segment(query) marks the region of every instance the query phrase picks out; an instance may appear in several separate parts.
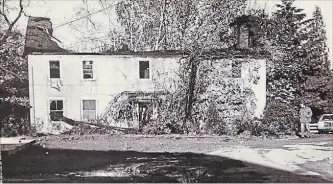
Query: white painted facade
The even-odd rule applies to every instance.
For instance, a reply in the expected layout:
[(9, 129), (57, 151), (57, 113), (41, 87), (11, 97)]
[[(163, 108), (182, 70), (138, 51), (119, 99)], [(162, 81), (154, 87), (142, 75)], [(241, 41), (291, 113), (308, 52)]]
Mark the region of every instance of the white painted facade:
[[(83, 100), (96, 100), (96, 116), (101, 115), (103, 113), (114, 96), (124, 91), (134, 91), (152, 92), (156, 91), (153, 81), (158, 72), (166, 80), (176, 77), (175, 72), (179, 66), (178, 62), (181, 57), (176, 55), (162, 56), (122, 55), (101, 55), (75, 54), (70, 55), (36, 54), (28, 56), (29, 74), (29, 88), (31, 111), (31, 123), (37, 127), (39, 132), (53, 133), (55, 122), (51, 122), (50, 115), (50, 100), (63, 100), (63, 115), (74, 120), (81, 120), (83, 112), (82, 106)], [(262, 112), (265, 106), (266, 100), (266, 79), (265, 60), (258, 60), (254, 61), (260, 65), (258, 72), (260, 76), (259, 84), (253, 86), (257, 101), (257, 106), (256, 115), (259, 116)], [(93, 61), (93, 79), (84, 79), (82, 61)], [(60, 67), (60, 79), (50, 79), (50, 61), (59, 61)], [(140, 79), (139, 70), (139, 61), (149, 61), (149, 79)], [(242, 78), (247, 78), (250, 65), (242, 67)], [(56, 122), (62, 126), (68, 125), (62, 122)]]

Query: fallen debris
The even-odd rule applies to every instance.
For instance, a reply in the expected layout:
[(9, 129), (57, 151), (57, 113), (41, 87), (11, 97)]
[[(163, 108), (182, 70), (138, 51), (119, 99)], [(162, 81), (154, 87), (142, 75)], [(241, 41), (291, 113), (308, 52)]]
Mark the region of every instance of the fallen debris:
[(80, 135), (95, 134), (106, 135), (104, 134), (111, 135), (120, 135), (127, 134), (132, 133), (130, 134), (136, 133), (136, 130), (132, 129), (125, 128), (121, 128), (109, 126), (101, 125), (95, 125), (83, 123), (78, 123), (80, 124), (77, 124), (70, 130), (66, 132), (64, 132), (64, 134), (75, 135)]

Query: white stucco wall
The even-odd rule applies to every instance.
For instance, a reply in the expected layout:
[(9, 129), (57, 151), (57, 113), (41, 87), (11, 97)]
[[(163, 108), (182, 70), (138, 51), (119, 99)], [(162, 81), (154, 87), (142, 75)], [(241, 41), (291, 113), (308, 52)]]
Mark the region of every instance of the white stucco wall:
[[(51, 127), (49, 116), (49, 101), (55, 99), (62, 99), (64, 104), (64, 116), (76, 120), (81, 120), (82, 99), (95, 99), (97, 104), (97, 115), (102, 114), (113, 96), (124, 91), (141, 91), (150, 92), (154, 91), (154, 86), (152, 80), (153, 71), (169, 71), (165, 73), (171, 76), (177, 65), (178, 57), (146, 57), (122, 55), (28, 55), (29, 66), (30, 104), (32, 105), (31, 114), (31, 120), (32, 124), (44, 122), (43, 131), (50, 131)], [(59, 90), (50, 87), (50, 79), (49, 60), (60, 60), (60, 76), (62, 85)], [(97, 77), (93, 80), (84, 80), (82, 72), (82, 60), (90, 60), (94, 62), (94, 74)], [(150, 79), (139, 79), (139, 61), (150, 61)]]
[[(64, 108), (64, 116), (76, 120), (81, 120), (82, 99), (95, 99), (97, 104), (97, 115), (102, 114), (114, 96), (124, 91), (135, 91), (154, 92), (153, 78), (154, 79), (161, 75), (165, 82), (170, 81), (176, 76), (175, 72), (177, 72), (179, 56), (158, 56), (145, 57), (137, 55), (44, 55), (28, 55), (29, 73), (29, 87), (31, 110), (31, 124), (39, 126), (41, 132), (52, 132), (53, 128), (49, 116), (49, 101), (55, 99), (59, 99), (63, 100)], [(257, 98), (257, 107), (256, 114), (261, 115), (266, 102), (266, 76), (265, 61), (261, 60), (258, 62), (260, 66), (258, 72), (261, 77), (258, 84), (252, 86)], [(61, 83), (60, 90), (55, 89), (50, 87), (50, 77), (49, 60), (59, 60), (60, 64), (60, 77)], [(97, 77), (93, 80), (84, 80), (82, 72), (82, 61), (89, 60), (94, 61), (94, 75)], [(150, 61), (150, 79), (139, 79), (139, 61)], [(242, 68), (242, 78), (248, 78), (248, 71), (252, 70), (252, 65), (244, 65)]]
[[(245, 85), (249, 86), (253, 91), (255, 95), (256, 106), (255, 115), (257, 117), (263, 116), (263, 112), (266, 105), (266, 61), (263, 59), (257, 60), (251, 59), (253, 60), (249, 60), (249, 62), (244, 62), (242, 65), (241, 73), (243, 80), (244, 78)], [(257, 76), (258, 81), (254, 83), (253, 79), (256, 78)]]

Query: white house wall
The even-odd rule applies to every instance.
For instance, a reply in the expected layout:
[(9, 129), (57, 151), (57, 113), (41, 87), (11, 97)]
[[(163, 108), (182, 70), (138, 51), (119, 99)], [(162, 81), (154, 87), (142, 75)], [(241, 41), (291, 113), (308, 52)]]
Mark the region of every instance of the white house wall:
[[(31, 110), (31, 124), (38, 125), (43, 122), (41, 132), (52, 132), (52, 125), (49, 118), (49, 100), (58, 99), (62, 99), (64, 104), (64, 116), (74, 120), (81, 120), (82, 99), (95, 99), (97, 104), (97, 115), (102, 114), (114, 96), (124, 91), (137, 91), (152, 92), (159, 89), (154, 88), (153, 79), (164, 78), (164, 89), (171, 86), (165, 84), (177, 78), (175, 73), (179, 66), (178, 61), (180, 56), (156, 57), (145, 57), (129, 55), (28, 55), (29, 73), (29, 87)], [(266, 92), (266, 79), (265, 60), (254, 60), (260, 64), (259, 75), (261, 76), (258, 84), (253, 86), (254, 91), (257, 99), (257, 115), (261, 115), (266, 102), (265, 98)], [(59, 90), (50, 87), (50, 75), (49, 60), (59, 60), (60, 64), (60, 86)], [(82, 61), (88, 60), (94, 61), (94, 74), (96, 78), (92, 80), (83, 80), (82, 73)], [(150, 61), (150, 79), (139, 79), (139, 61)], [(242, 68), (242, 78), (247, 78), (249, 66), (244, 65)]]
[[(251, 59), (253, 60), (249, 60), (249, 62), (244, 62), (242, 65), (241, 74), (243, 79), (247, 79), (245, 81), (245, 85), (249, 86), (253, 91), (255, 95), (256, 105), (255, 116), (258, 117), (262, 116), (263, 114), (264, 109), (266, 105), (266, 60), (263, 59), (259, 60), (255, 60)], [(258, 77), (258, 79), (257, 83), (254, 83), (254, 82), (250, 80), (254, 78), (252, 77)]]
[[(135, 91), (154, 92), (154, 86), (151, 75), (155, 72), (150, 72), (150, 79), (139, 79), (139, 61), (150, 61), (150, 71), (159, 70), (167, 70), (167, 75), (172, 76), (175, 69), (171, 69), (177, 66), (178, 57), (158, 58), (151, 58), (132, 56), (127, 56), (119, 55), (115, 56), (101, 55), (28, 55), (29, 69), (30, 97), (30, 104), (32, 105), (31, 116), (31, 120), (33, 124), (44, 122), (43, 130), (41, 131), (49, 131), (45, 127), (50, 127), (49, 112), (49, 100), (56, 99), (63, 99), (64, 107), (64, 116), (74, 120), (81, 120), (81, 101), (84, 99), (95, 99), (97, 102), (97, 113), (101, 114), (107, 106), (112, 97), (124, 91)], [(60, 64), (60, 78), (62, 85), (59, 90), (50, 87), (49, 60), (59, 60)], [(94, 74), (97, 77), (93, 80), (83, 80), (82, 75), (82, 60), (90, 60), (94, 62)]]

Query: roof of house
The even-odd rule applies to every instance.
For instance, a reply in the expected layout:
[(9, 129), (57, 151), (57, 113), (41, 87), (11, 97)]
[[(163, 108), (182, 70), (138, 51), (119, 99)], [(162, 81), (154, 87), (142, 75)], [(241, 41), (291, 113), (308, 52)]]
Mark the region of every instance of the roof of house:
[[(116, 51), (108, 50), (100, 53), (90, 52), (74, 52), (66, 50), (58, 46), (56, 42), (51, 39), (53, 31), (52, 27), (52, 23), (49, 18), (39, 17), (29, 17), (27, 29), (26, 33), (25, 54), (38, 55), (125, 55), (129, 56), (150, 57), (178, 57), (187, 56), (192, 54), (184, 51), (174, 50), (143, 51), (136, 52), (129, 50), (126, 45), (120, 50)], [(206, 59), (233, 58), (244, 58), (248, 57), (253, 58), (266, 58), (271, 55), (268, 52), (261, 49), (251, 49), (224, 48), (222, 49), (206, 50), (202, 51), (199, 57)], [(238, 20), (235, 22), (243, 22), (249, 19), (246, 15), (239, 18), (243, 21)]]
[[(30, 54), (35, 55), (102, 55), (108, 55), (113, 56), (111, 55), (128, 56), (151, 57), (184, 57), (189, 55), (191, 53), (186, 53), (181, 51), (167, 50), (166, 51), (162, 50), (157, 50), (159, 51), (143, 51), (139, 52), (119, 51), (110, 51), (101, 53), (89, 52), (34, 52)], [(270, 53), (266, 51), (262, 50), (244, 49), (237, 49), (231, 48), (229, 49), (224, 49), (204, 51), (200, 56), (201, 58), (206, 59), (232, 58), (259, 58), (257, 59), (270, 57)]]
[(145, 56), (174, 56), (185, 55), (185, 53), (180, 51), (172, 51), (168, 50), (166, 51), (160, 50), (158, 51), (142, 51), (138, 52), (130, 51), (108, 51), (99, 53), (95, 52), (34, 52), (31, 54), (36, 55), (133, 55), (138, 56), (136, 55)]

